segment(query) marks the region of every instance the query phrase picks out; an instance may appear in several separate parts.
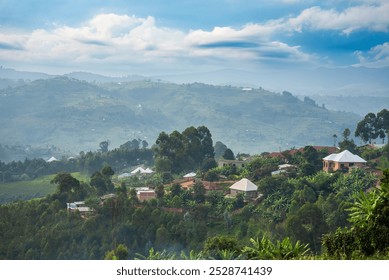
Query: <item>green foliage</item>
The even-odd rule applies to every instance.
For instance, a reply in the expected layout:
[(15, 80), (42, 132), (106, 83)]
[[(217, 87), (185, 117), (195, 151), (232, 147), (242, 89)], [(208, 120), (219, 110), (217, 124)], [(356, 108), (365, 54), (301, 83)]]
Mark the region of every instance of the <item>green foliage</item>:
[(144, 255), (137, 253), (135, 259), (140, 260), (172, 260), (176, 259), (176, 254), (174, 253), (167, 252), (166, 250), (160, 251), (155, 251), (154, 248), (151, 248), (148, 253), (148, 255)]
[(106, 253), (104, 259), (107, 260), (125, 260), (128, 258), (129, 254), (127, 246), (123, 244), (119, 244), (116, 248), (115, 250), (112, 250)]
[(201, 169), (204, 171), (215, 167), (214, 152), (212, 136), (207, 127), (203, 126), (196, 128), (192, 126), (187, 128), (181, 133), (177, 131), (174, 131), (169, 135), (162, 131), (157, 138), (155, 147), (154, 147), (156, 159), (156, 168), (158, 172), (170, 172), (175, 173), (186, 172), (195, 169)]
[(293, 244), (289, 238), (286, 238), (281, 241), (274, 243), (268, 238), (264, 235), (260, 240), (251, 238), (250, 241), (251, 244), (249, 246), (245, 246), (242, 250), (242, 254), (244, 259), (253, 260), (279, 260), (298, 259), (303, 257), (307, 255), (310, 251), (307, 244), (303, 244), (298, 241)]
[(208, 170), (203, 176), (204, 180), (212, 182), (217, 181), (219, 178), (219, 171), (216, 169), (210, 169), (212, 170)]
[(226, 150), (227, 150), (227, 146), (221, 142), (220, 141), (216, 141), (215, 146), (214, 144), (215, 158), (217, 159), (221, 158)]
[[(63, 77), (57, 78), (33, 81), (18, 87), (2, 89), (0, 93), (8, 96), (0, 103), (0, 111), (4, 113), (0, 123), (4, 135), (7, 135), (7, 144), (20, 142), (23, 138), (28, 140), (32, 146), (45, 146), (53, 143), (68, 150), (76, 148), (87, 151), (99, 145), (96, 139), (121, 139), (124, 143), (123, 130), (133, 134), (142, 131), (141, 137), (155, 138), (161, 130), (168, 130), (175, 127), (183, 128), (193, 124), (193, 120), (198, 120), (210, 127), (220, 127), (217, 138), (233, 147), (247, 147), (249, 153), (256, 153), (257, 149), (250, 139), (259, 139), (264, 150), (277, 150), (279, 146), (277, 139), (287, 142), (295, 146), (301, 146), (305, 143), (321, 142), (343, 127), (350, 126), (358, 121), (358, 115), (348, 113), (331, 111), (306, 103), (293, 96), (274, 93), (261, 89), (255, 89), (248, 95), (238, 87), (215, 86), (196, 83), (181, 85), (148, 81), (141, 81), (119, 84), (115, 83), (99, 84), (80, 81)], [(286, 136), (280, 138), (279, 131), (284, 131)], [(147, 119), (147, 130), (144, 129), (144, 120)], [(101, 166), (91, 171), (100, 170)], [(253, 127), (260, 127), (256, 131)], [(27, 119), (29, 124), (25, 125)], [(141, 103), (141, 108), (137, 107)]]
[(194, 200), (198, 203), (203, 203), (205, 200), (205, 193), (206, 191), (202, 183), (200, 182), (196, 182), (193, 187), (193, 196)]
[(338, 145), (341, 151), (345, 150), (349, 150), (352, 153), (356, 153), (357, 147), (353, 139), (349, 139), (349, 137), (351, 134), (350, 130), (351, 129), (347, 128), (343, 131), (342, 136), (343, 134), (343, 141), (339, 141)]
[(350, 212), (349, 216), (349, 220), (354, 226), (361, 227), (367, 227), (373, 220), (374, 211), (380, 202), (381, 198), (377, 191), (375, 190), (367, 194), (362, 191), (357, 195), (353, 195), (355, 196), (355, 201), (349, 209), (345, 209)]
[(85, 188), (84, 190), (81, 186), (80, 181), (75, 178), (74, 178), (71, 174), (63, 172), (65, 173), (59, 173), (52, 179), (51, 183), (53, 184), (57, 184), (57, 192), (59, 195), (64, 197), (67, 202), (75, 201), (83, 199), (86, 195)]
[(376, 176), (361, 169), (353, 169), (345, 176), (341, 176), (331, 185), (337, 192), (341, 193), (345, 196), (351, 197), (355, 194), (373, 187), (377, 179)]
[(350, 212), (350, 222), (353, 224), (351, 228), (338, 229), (335, 233), (331, 233), (324, 236), (323, 241), (323, 246), (325, 247), (326, 253), (330, 258), (341, 259), (362, 259), (389, 258), (389, 224), (388, 220), (389, 214), (389, 190), (388, 186), (389, 178), (389, 170), (385, 170), (381, 183), (381, 188), (367, 193), (361, 192), (355, 195), (356, 199), (355, 203), (347, 210)]
[(364, 119), (359, 122), (356, 129), (355, 134), (356, 137), (360, 137), (362, 141), (366, 143), (368, 142), (371, 144), (373, 140), (377, 139), (378, 137), (384, 140), (386, 136), (389, 132), (389, 112), (387, 109), (383, 109), (383, 110), (376, 114), (372, 113), (368, 113), (364, 118)]
[(234, 154), (231, 149), (227, 148), (224, 152), (222, 156), (224, 159), (229, 160), (235, 160), (235, 158)]
[(203, 253), (207, 258), (218, 259), (234, 259), (239, 256), (241, 251), (241, 247), (237, 239), (232, 237), (224, 236), (215, 236), (207, 239), (204, 244), (204, 248)]

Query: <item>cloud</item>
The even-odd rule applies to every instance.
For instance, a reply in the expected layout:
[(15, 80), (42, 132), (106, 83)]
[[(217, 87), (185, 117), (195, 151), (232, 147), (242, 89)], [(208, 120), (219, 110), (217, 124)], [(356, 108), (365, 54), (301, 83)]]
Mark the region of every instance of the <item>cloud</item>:
[[(303, 54), (297, 46), (289, 46), (285, 43), (275, 41), (271, 39), (272, 34), (278, 29), (282, 27), (279, 21), (270, 21), (265, 24), (248, 24), (239, 28), (225, 27), (215, 27), (212, 31), (194, 30), (184, 32), (178, 29), (162, 27), (158, 26), (154, 18), (150, 16), (146, 18), (124, 15), (111, 14), (100, 14), (78, 26), (62, 26), (51, 29), (37, 29), (28, 34), (11, 35), (3, 33), (0, 39), (4, 42), (2, 46), (9, 51), (15, 50), (11, 46), (19, 46), (23, 51), (11, 56), (5, 53), (0, 53), (0, 59), (23, 61), (30, 63), (40, 62), (49, 63), (54, 60), (57, 64), (80, 66), (88, 64), (99, 64), (103, 65), (128, 64), (140, 65), (144, 63), (154, 64), (195, 63), (199, 59), (203, 62), (217, 60), (220, 64), (227, 63), (240, 62), (244, 60), (251, 61), (261, 61), (284, 58), (286, 61), (293, 58), (294, 62), (301, 58), (305, 61), (308, 56)], [(19, 45), (15, 44), (16, 37), (19, 41)]]
[[(288, 38), (292, 38), (297, 33), (301, 34), (307, 31), (320, 32), (324, 30), (337, 31), (342, 34), (350, 34), (359, 30), (367, 30), (377, 32), (389, 32), (389, 1), (353, 1), (356, 5), (340, 11), (333, 9), (324, 9), (318, 6), (305, 9), (295, 16), (290, 16), (259, 23), (249, 23), (239, 27), (225, 26), (215, 27), (209, 30), (197, 29), (185, 31), (179, 28), (171, 28), (160, 26), (152, 16), (142, 17), (111, 13), (99, 14), (76, 26), (66, 25), (37, 29), (30, 32), (0, 31), (0, 60), (8, 62), (38, 63), (47, 65), (54, 64), (77, 70), (93, 66), (123, 68), (130, 66), (142, 68), (145, 64), (151, 67), (189, 68), (193, 65), (216, 65), (220, 68), (226, 65), (234, 65), (264, 63), (268, 65), (279, 63), (318, 63), (320, 55), (307, 53), (305, 48), (297, 43), (288, 43)], [(384, 44), (371, 49), (369, 53), (355, 52), (355, 56), (370, 63), (387, 60), (387, 45)]]
[(215, 42), (211, 43), (203, 44), (198, 45), (197, 47), (202, 48), (211, 48), (209, 49), (216, 48), (255, 48), (259, 45), (253, 42), (237, 41), (218, 41), (220, 42)]
[[(387, 1), (380, 4), (370, 5), (365, 4), (363, 5), (350, 7), (341, 12), (336, 11), (335, 9), (325, 10), (317, 6), (303, 10), (297, 17), (290, 18), (287, 23), (293, 30), (301, 32), (303, 29), (320, 30), (338, 30), (345, 34), (349, 34), (355, 31), (363, 29), (379, 32), (388, 32), (389, 28), (389, 4)], [(373, 1), (377, 3), (381, 1)]]
[(376, 67), (389, 67), (389, 41), (384, 43), (376, 46), (372, 48), (367, 52), (357, 51), (355, 51), (355, 55), (359, 61), (359, 62), (360, 63), (355, 66)]

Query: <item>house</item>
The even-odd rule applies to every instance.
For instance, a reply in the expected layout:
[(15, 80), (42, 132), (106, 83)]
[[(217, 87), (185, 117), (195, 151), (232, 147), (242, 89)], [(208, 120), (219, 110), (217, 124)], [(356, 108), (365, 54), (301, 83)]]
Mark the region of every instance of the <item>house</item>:
[(141, 188), (137, 190), (137, 197), (141, 202), (146, 200), (147, 201), (156, 198), (156, 194), (155, 191), (148, 188)]
[(218, 166), (221, 167), (229, 166), (234, 167), (244, 167), (250, 162), (247, 160), (243, 161), (237, 160), (233, 160), (219, 159), (218, 162)]
[(85, 206), (85, 201), (79, 201), (77, 202), (67, 203), (67, 210), (70, 212), (78, 212), (82, 215), (84, 215), (92, 213), (94, 211), (92, 208)]
[(149, 168), (143, 169), (145, 168), (139, 167), (138, 167), (130, 173), (132, 174), (130, 175), (143, 174), (150, 174), (154, 172), (154, 171)]
[(118, 179), (122, 179), (132, 176), (132, 174), (128, 173), (121, 173), (123, 174), (118, 175)]
[(238, 195), (240, 193), (244, 193), (245, 197), (248, 198), (256, 198), (258, 195), (258, 190), (257, 192), (258, 187), (253, 183), (249, 180), (245, 178), (244, 178), (239, 181), (235, 183), (229, 188), (230, 190), (231, 195), (234, 196)]
[(278, 170), (271, 172), (272, 177), (273, 176), (278, 175), (284, 173), (288, 173), (288, 171), (292, 171), (291, 170), (296, 168), (296, 166), (295, 165), (287, 164), (280, 164), (282, 165), (278, 165)]
[(60, 161), (58, 159), (53, 156), (46, 161), (46, 162), (51, 163), (51, 162), (55, 162)]
[(195, 172), (191, 172), (186, 174), (182, 177), (184, 178), (188, 178), (187, 179), (191, 180), (195, 178), (197, 174)]
[(333, 172), (339, 170), (347, 170), (351, 168), (360, 167), (364, 166), (366, 164), (366, 160), (365, 160), (357, 155), (352, 154), (352, 153), (347, 150), (344, 151), (340, 153), (335, 153), (331, 154), (323, 159), (323, 171), (328, 172)]

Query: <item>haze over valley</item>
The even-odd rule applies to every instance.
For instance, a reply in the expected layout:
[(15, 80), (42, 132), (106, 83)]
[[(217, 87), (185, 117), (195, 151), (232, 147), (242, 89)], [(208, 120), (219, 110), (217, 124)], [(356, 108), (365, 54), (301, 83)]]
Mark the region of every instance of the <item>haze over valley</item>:
[(74, 73), (62, 76), (41, 75), (14, 71), (13, 74), (19, 74), (19, 78), (3, 77), (0, 93), (0, 119), (3, 144), (8, 145), (18, 144), (39, 147), (54, 146), (77, 155), (79, 151), (97, 150), (100, 142), (106, 140), (110, 141), (110, 147), (114, 148), (133, 138), (145, 139), (152, 145), (160, 131), (172, 132), (190, 126), (206, 125), (212, 131), (215, 141), (221, 141), (236, 151), (257, 154), (267, 151), (275, 151), (308, 145), (333, 145), (332, 134), (341, 133), (345, 127), (354, 128), (356, 121), (360, 118), (357, 114), (330, 110), (308, 97), (298, 97), (286, 91), (276, 93), (260, 88), (229, 86), (218, 86), (200, 83), (191, 83), (177, 84), (157, 79), (135, 76), (113, 78), (84, 73)]

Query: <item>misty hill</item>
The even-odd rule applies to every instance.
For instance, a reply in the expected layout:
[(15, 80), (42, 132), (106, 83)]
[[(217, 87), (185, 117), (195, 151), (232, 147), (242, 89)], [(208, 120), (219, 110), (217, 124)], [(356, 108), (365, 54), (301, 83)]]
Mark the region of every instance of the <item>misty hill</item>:
[(236, 152), (257, 153), (313, 144), (318, 145), (333, 144), (332, 134), (336, 133), (340, 135), (344, 128), (348, 127), (353, 130), (360, 117), (349, 113), (330, 111), (318, 105), (309, 97), (303, 101), (289, 93), (273, 93), (260, 88), (256, 89), (225, 86), (213, 86), (199, 83), (189, 84), (179, 84), (148, 81), (143, 81), (97, 84), (61, 76), (49, 79), (37, 80), (18, 86), (0, 90), (0, 112), (1, 140), (2, 144), (20, 144), (37, 146), (52, 145), (78, 153), (79, 151), (96, 150), (101, 140), (111, 140), (110, 149), (136, 137), (147, 140), (151, 145), (161, 131), (171, 132), (175, 130), (182, 130), (189, 126), (207, 125), (213, 135), (214, 141), (222, 141)]

